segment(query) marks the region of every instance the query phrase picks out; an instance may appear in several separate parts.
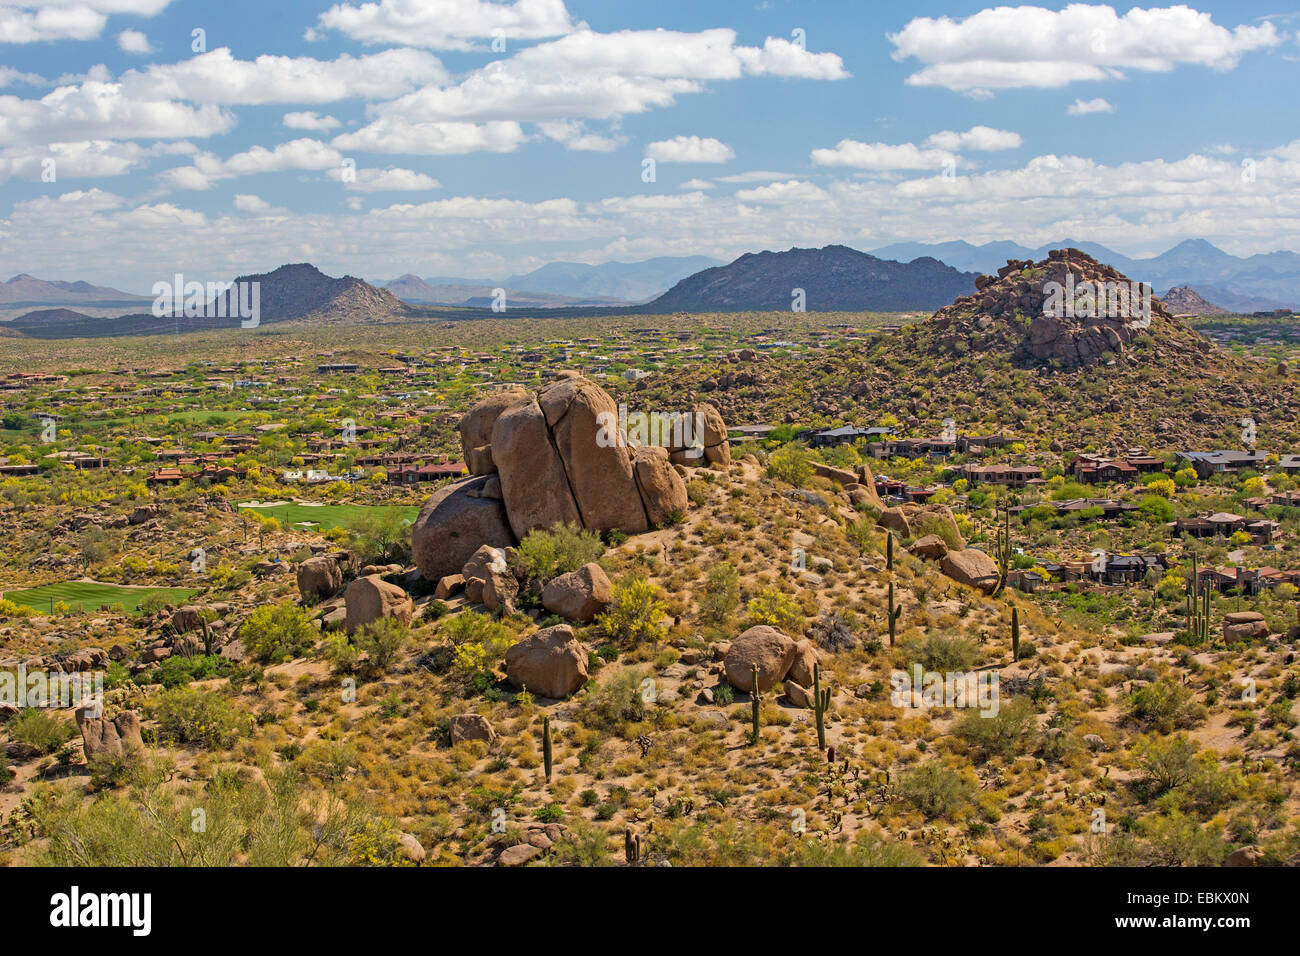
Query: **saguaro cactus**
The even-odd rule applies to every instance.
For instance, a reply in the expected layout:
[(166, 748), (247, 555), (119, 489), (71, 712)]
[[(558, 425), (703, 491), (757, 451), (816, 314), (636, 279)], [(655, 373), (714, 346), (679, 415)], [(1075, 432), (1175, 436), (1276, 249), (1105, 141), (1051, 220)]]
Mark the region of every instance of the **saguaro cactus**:
[(552, 778), (553, 764), (553, 750), (552, 737), (549, 720), (549, 715), (543, 715), (543, 753), (545, 777), (548, 781)]
[(1013, 663), (1018, 661), (1020, 652), (1020, 626), (1018, 608), (1013, 606), (1012, 610), (1011, 633), (1011, 637), (1013, 657)]
[(898, 620), (901, 615), (901, 607), (896, 606), (895, 597), (895, 584), (890, 580), (888, 587), (888, 607), (887, 612), (889, 635), (889, 642), (891, 647), (895, 646), (897, 624)]
[(820, 684), (820, 664), (814, 664), (814, 704), (816, 727), (819, 749), (826, 750), (826, 745), (824, 718), (830, 702), (830, 689), (823, 691)]
[(999, 580), (993, 596), (998, 596), (1005, 588), (1009, 574), (1012, 558), (1010, 512), (1010, 500), (1008, 499), (1003, 510), (1003, 520), (997, 532), (996, 553), (996, 558), (999, 574)]
[(760, 708), (761, 698), (758, 680), (758, 667), (752, 663), (751, 668), (752, 683), (751, 698), (751, 717), (752, 721), (751, 736), (751, 744), (755, 745), (759, 742), (760, 722)]

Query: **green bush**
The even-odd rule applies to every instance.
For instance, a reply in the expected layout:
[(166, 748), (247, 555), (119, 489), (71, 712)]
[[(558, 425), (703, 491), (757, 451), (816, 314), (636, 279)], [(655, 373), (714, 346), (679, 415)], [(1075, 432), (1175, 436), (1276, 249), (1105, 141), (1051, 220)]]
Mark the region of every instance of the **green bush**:
[(209, 748), (230, 748), (240, 736), (251, 731), (252, 720), (250, 716), (241, 712), (229, 698), (220, 693), (187, 686), (166, 690), (152, 699), (148, 705), (150, 716), (156, 720), (159, 738), (163, 741), (182, 744), (193, 744)]
[(1172, 680), (1162, 679), (1139, 688), (1128, 698), (1129, 716), (1145, 726), (1163, 733), (1169, 733), (1178, 728), (1190, 727), (1204, 717), (1204, 708), (1193, 701), (1193, 691)]
[(747, 603), (747, 626), (767, 625), (792, 635), (799, 635), (803, 630), (805, 618), (803, 612), (791, 597), (773, 588), (764, 588)]
[(769, 476), (788, 483), (796, 487), (801, 487), (812, 475), (814, 471), (812, 456), (808, 449), (801, 444), (791, 443), (783, 446), (772, 453), (768, 458), (767, 471)]
[(898, 792), (900, 797), (919, 811), (928, 819), (941, 817), (951, 819), (969, 804), (973, 790), (971, 782), (952, 769), (945, 766), (936, 760), (930, 760), (903, 773), (899, 779)]
[(641, 669), (629, 670), (621, 671), (596, 684), (591, 688), (583, 702), (581, 712), (583, 725), (597, 730), (612, 731), (620, 729), (624, 724), (641, 722), (646, 716), (646, 705), (640, 685), (649, 672)]
[(662, 591), (658, 586), (642, 578), (620, 580), (612, 589), (612, 605), (598, 616), (597, 622), (611, 639), (632, 641), (655, 640), (660, 636), (666, 605), (662, 599)]
[(262, 605), (253, 612), (240, 629), (240, 638), (246, 649), (258, 660), (268, 663), (277, 663), (305, 655), (313, 646), (317, 635), (307, 611), (289, 604)]
[(581, 528), (577, 524), (563, 525), (556, 523), (550, 530), (536, 529), (529, 532), (520, 542), (517, 549), (517, 562), (531, 580), (548, 581), (559, 575), (573, 571), (599, 559), (606, 549), (598, 534)]
[(942, 672), (965, 671), (975, 664), (979, 656), (979, 649), (973, 642), (965, 638), (932, 632), (921, 638), (909, 638), (900, 645), (909, 666), (919, 663), (924, 670)]
[(384, 618), (369, 623), (350, 635), (340, 632), (329, 635), (325, 643), (325, 657), (332, 662), (337, 672), (345, 674), (355, 674), (367, 680), (375, 679), (388, 671), (408, 636), (408, 630), (405, 624), (394, 618)]
[(1009, 758), (1028, 751), (1028, 741), (1036, 728), (1035, 707), (1026, 697), (1017, 697), (1009, 703), (1000, 707), (996, 715), (984, 716), (978, 711), (969, 712), (955, 724), (952, 732), (975, 751), (980, 763), (994, 756)]
[(700, 601), (701, 614), (705, 620), (720, 625), (736, 610), (740, 602), (740, 576), (738, 570), (730, 563), (724, 562), (715, 565), (707, 572), (704, 585), (704, 595)]
[(77, 732), (75, 725), (47, 710), (35, 708), (26, 708), (8, 723), (7, 728), (11, 740), (21, 753), (28, 755), (44, 755), (53, 753), (74, 737)]
[(464, 611), (443, 620), (440, 631), (453, 645), (451, 659), (452, 666), (458, 676), (479, 691), (486, 690), (490, 684), (492, 670), (514, 641), (514, 632), (500, 622), (474, 611)]

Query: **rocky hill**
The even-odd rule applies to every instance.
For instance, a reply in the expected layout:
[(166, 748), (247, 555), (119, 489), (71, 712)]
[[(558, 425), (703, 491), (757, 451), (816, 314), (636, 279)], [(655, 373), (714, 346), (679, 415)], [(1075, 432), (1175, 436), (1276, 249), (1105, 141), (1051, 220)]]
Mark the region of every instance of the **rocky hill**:
[[(240, 276), (236, 281), (236, 288), (245, 283), (255, 282), (260, 284), (261, 322), (285, 321), (310, 317), (337, 324), (364, 323), (405, 314), (408, 310), (393, 292), (373, 286), (361, 279), (351, 276), (331, 278), (309, 263), (283, 265), (269, 273)], [(232, 311), (229, 307), (231, 293), (227, 295), (227, 315)]]
[(1147, 336), (1162, 348), (1192, 354), (1208, 349), (1208, 343), (1172, 317), (1157, 298), (1117, 270), (1074, 248), (1049, 251), (1048, 258), (1036, 263), (1029, 260), (1011, 260), (995, 276), (983, 275), (976, 280), (977, 293), (958, 298), (953, 304), (938, 311), (926, 325), (937, 334), (941, 349), (965, 352), (1009, 351), (1018, 362), (1055, 364), (1067, 368), (1083, 367), (1123, 356), (1140, 336)]
[(700, 311), (789, 311), (794, 303), (795, 290), (803, 289), (806, 311), (892, 311), (931, 310), (973, 290), (975, 274), (960, 272), (933, 259), (923, 258), (907, 263), (884, 260), (844, 246), (834, 245), (819, 249), (792, 249), (785, 252), (764, 252), (744, 255), (728, 265), (704, 270), (681, 281), (645, 308), (653, 312)]
[(1195, 316), (1223, 314), (1228, 311), (1208, 301), (1196, 290), (1188, 286), (1179, 286), (1171, 289), (1159, 298), (1167, 311), (1174, 315), (1181, 316)]
[(257, 325), (304, 319), (323, 324), (367, 324), (410, 315), (412, 310), (389, 291), (375, 287), (353, 276), (331, 278), (309, 263), (284, 265), (268, 273), (239, 276), (234, 289), (206, 303), (201, 316), (154, 315), (150, 310), (112, 317), (98, 317), (67, 309), (43, 309), (17, 316), (9, 325), (16, 333), (35, 338), (85, 338), (175, 334), (239, 327), (242, 315), (247, 315), (254, 300), (249, 283), (257, 283)]

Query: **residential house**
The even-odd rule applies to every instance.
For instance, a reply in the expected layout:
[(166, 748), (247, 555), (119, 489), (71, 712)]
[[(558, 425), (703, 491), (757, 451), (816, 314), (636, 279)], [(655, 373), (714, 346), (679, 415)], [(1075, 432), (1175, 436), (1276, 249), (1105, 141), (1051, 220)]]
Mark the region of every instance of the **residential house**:
[(1185, 451), (1177, 453), (1177, 460), (1180, 467), (1192, 467), (1200, 478), (1204, 479), (1216, 474), (1261, 468), (1266, 460), (1268, 453), (1230, 450), (1216, 450), (1208, 452)]

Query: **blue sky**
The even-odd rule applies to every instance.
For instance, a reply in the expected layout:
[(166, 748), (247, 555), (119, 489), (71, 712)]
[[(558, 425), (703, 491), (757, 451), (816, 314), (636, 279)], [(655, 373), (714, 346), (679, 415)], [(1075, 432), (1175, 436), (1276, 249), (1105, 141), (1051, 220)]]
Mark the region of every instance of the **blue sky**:
[[(1142, 256), (1202, 235), (1238, 255), (1300, 246), (1300, 126), (1293, 94), (1300, 65), (1300, 8), (1292, 2), (1133, 7), (1061, 3), (992, 8), (980, 3), (740, 2), (583, 2), (579, 0), (389, 0), (336, 4), (261, 0), (0, 0), (0, 272), (92, 280), (138, 291), (179, 270), (211, 280), (308, 259), (333, 274), (503, 276), (561, 258), (594, 262), (699, 253), (726, 259), (749, 250), (840, 242), (867, 250), (896, 240), (1013, 239), (1034, 246), (1069, 235)], [(205, 30), (204, 52), (191, 49), (197, 28)], [(642, 178), (646, 158), (655, 159), (654, 181)]]

